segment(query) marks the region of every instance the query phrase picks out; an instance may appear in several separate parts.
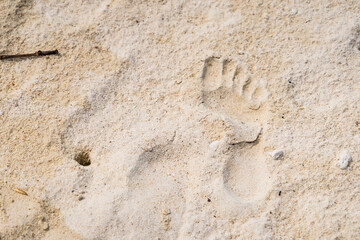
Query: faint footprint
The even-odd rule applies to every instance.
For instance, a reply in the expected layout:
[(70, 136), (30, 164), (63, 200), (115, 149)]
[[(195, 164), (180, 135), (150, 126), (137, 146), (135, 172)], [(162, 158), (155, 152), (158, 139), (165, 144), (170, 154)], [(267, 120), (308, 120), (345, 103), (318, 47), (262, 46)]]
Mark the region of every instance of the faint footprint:
[(249, 120), (252, 118), (257, 116), (262, 104), (268, 97), (268, 93), (266, 90), (266, 81), (256, 81), (251, 78), (249, 67), (240, 67), (234, 60), (212, 57), (205, 60), (202, 76), (203, 84), (203, 90), (202, 95), (204, 103), (208, 108), (238, 120)]
[[(135, 227), (137, 234), (132, 237), (139, 238), (147, 234), (148, 238), (154, 238), (159, 237), (167, 239), (175, 239), (178, 232), (181, 226), (181, 221), (185, 206), (185, 199), (183, 195), (184, 167), (179, 148), (170, 144), (163, 146), (159, 145), (142, 153), (139, 157), (137, 163), (130, 173), (128, 180), (128, 185), (130, 202), (128, 208), (132, 216), (132, 220), (136, 225)], [(146, 230), (141, 230), (145, 226), (151, 226), (151, 232), (154, 235), (149, 236)]]
[(261, 120), (263, 112), (262, 104), (268, 97), (268, 93), (266, 89), (266, 83), (252, 79), (249, 67), (240, 66), (234, 60), (212, 57), (205, 60), (202, 77), (203, 85), (203, 90), (202, 95), (205, 106), (215, 112), (220, 113), (230, 120), (233, 124), (229, 124), (229, 132), (227, 135), (227, 142), (229, 145), (230, 156), (225, 165), (223, 173), (223, 177), (225, 188), (239, 197), (244, 202), (250, 202), (258, 200), (264, 197), (270, 188), (269, 173), (268, 173), (261, 147), (259, 144), (261, 131), (261, 126), (254, 127), (253, 123), (259, 119)]
[(224, 170), (223, 174), (225, 186), (226, 188), (234, 193), (238, 196), (243, 200), (247, 202), (255, 201), (264, 198), (268, 191), (271, 186), (270, 183), (270, 176), (266, 166), (264, 163), (264, 157), (259, 146), (247, 146), (243, 148), (234, 148), (233, 155), (226, 164)]

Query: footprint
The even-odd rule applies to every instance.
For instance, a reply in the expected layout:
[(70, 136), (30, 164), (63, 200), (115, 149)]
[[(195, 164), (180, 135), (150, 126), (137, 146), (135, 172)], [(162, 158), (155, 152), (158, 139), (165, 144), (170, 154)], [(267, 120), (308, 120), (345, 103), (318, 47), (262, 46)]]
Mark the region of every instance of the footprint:
[(205, 106), (215, 111), (238, 120), (251, 121), (259, 117), (262, 104), (268, 97), (268, 93), (266, 90), (266, 82), (252, 79), (249, 67), (244, 66), (240, 67), (234, 60), (212, 57), (205, 60), (202, 74), (203, 88), (202, 96)]
[(203, 85), (203, 90), (202, 95), (205, 106), (214, 112), (219, 113), (229, 120), (232, 124), (229, 125), (226, 137), (226, 141), (229, 145), (229, 156), (225, 164), (223, 172), (223, 180), (225, 188), (230, 192), (235, 193), (229, 195), (239, 197), (242, 202), (253, 202), (264, 198), (271, 186), (270, 181), (270, 176), (267, 169), (261, 147), (261, 126), (256, 126), (265, 120), (264, 115), (265, 111), (262, 107), (263, 103), (268, 97), (268, 93), (266, 89), (266, 82), (256, 80), (252, 78), (250, 68), (245, 66), (241, 66), (233, 60), (229, 59), (211, 57), (205, 60), (202, 77)]
[[(132, 227), (137, 234), (132, 238), (140, 238), (146, 234), (150, 239), (158, 237), (169, 239), (175, 239), (178, 232), (181, 226), (181, 221), (185, 206), (185, 197), (183, 196), (184, 168), (179, 148), (170, 144), (163, 146), (156, 146), (150, 150), (143, 152), (139, 157), (135, 166), (130, 172), (128, 180), (129, 198), (129, 205), (123, 214), (131, 216)], [(143, 229), (143, 226), (148, 226), (148, 229)]]
[(202, 77), (204, 80), (204, 89), (207, 93), (208, 92), (214, 91), (218, 89), (223, 85), (227, 87), (231, 87), (236, 71), (236, 66), (234, 62), (229, 60), (212, 57), (205, 60), (205, 63), (203, 71)]
[(264, 163), (264, 157), (261, 152), (261, 149), (257, 146), (248, 146), (242, 149), (240, 148), (235, 148), (232, 156), (225, 166), (223, 174), (224, 182), (226, 188), (234, 193), (239, 197), (245, 202), (251, 202), (262, 199), (264, 198), (271, 186), (270, 183), (270, 176), (266, 166)]

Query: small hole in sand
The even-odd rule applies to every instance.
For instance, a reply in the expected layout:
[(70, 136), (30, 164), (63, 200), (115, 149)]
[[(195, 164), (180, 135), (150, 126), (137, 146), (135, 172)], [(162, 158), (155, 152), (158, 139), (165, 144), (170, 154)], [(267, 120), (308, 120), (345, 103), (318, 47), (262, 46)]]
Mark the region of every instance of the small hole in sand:
[(80, 165), (85, 166), (89, 166), (91, 163), (90, 157), (88, 152), (83, 151), (81, 152), (76, 154), (74, 160), (77, 161)]

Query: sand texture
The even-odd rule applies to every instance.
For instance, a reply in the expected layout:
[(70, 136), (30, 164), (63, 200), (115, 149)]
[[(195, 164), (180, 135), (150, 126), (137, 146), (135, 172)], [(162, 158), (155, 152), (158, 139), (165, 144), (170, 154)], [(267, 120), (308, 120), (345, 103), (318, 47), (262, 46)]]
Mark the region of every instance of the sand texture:
[(147, 239), (185, 239), (257, 239), (261, 240), (320, 239), (333, 240), (360, 239), (360, 1), (313, 1), (155, 0), (102, 0), (0, 0), (0, 54), (31, 53), (58, 49), (59, 55), (54, 55), (0, 60), (0, 239), (30, 239), (49, 240), (72, 239)]

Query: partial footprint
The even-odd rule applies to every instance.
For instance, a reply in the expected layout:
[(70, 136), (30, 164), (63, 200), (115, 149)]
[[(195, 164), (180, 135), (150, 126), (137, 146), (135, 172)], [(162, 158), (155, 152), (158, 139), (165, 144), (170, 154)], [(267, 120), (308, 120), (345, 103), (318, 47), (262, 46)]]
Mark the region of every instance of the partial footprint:
[[(169, 239), (175, 239), (177, 233), (181, 226), (181, 221), (185, 205), (185, 200), (182, 189), (184, 180), (184, 162), (180, 153), (180, 149), (170, 144), (165, 146), (157, 146), (142, 153), (139, 157), (136, 165), (130, 172), (128, 185), (129, 189), (129, 194), (130, 203), (126, 208), (130, 211), (123, 214), (129, 215), (137, 233), (133, 237), (138, 239), (145, 235), (150, 239), (158, 237)], [(148, 226), (148, 229), (143, 229), (144, 226)]]
[(257, 146), (249, 146), (242, 149), (238, 148), (234, 150), (232, 158), (228, 161), (225, 167), (223, 175), (226, 188), (234, 193), (238, 196), (243, 200), (247, 202), (252, 202), (264, 198), (271, 186), (270, 181), (270, 175), (264, 162), (264, 157), (261, 153), (261, 149)]
[(246, 67), (241, 67), (233, 60), (211, 57), (205, 60), (202, 77), (203, 83), (203, 93), (202, 95), (204, 103), (208, 108), (221, 113), (238, 120), (249, 120), (258, 117), (262, 103), (267, 99), (268, 95), (266, 88), (266, 82), (264, 81), (253, 80), (251, 77), (250, 70)]
[(233, 81), (236, 71), (236, 66), (234, 62), (229, 60), (211, 57), (205, 60), (205, 63), (203, 71), (202, 77), (204, 80), (204, 90), (207, 92), (215, 91), (223, 85), (229, 88), (232, 87)]

